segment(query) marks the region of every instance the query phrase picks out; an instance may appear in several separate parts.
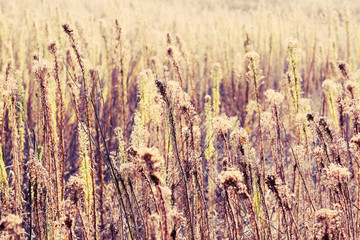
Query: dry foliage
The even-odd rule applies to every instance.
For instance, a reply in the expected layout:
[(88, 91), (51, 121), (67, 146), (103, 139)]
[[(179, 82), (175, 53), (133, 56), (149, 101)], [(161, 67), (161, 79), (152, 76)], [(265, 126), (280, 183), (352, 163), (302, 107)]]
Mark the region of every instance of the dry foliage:
[(0, 239), (259, 239), (360, 239), (360, 44), (360, 7), (355, 2), (329, 1), (284, 1), (276, 0), (242, 1), (209, 0), (195, 1), (135, 0), (75, 1), (0, 1)]

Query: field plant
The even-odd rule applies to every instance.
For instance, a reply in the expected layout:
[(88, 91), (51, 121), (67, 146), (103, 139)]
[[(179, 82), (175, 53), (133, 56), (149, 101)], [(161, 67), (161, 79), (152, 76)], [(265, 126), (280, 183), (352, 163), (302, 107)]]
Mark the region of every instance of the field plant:
[(151, 240), (200, 239), (254, 239), (258, 240), (285, 239), (360, 239), (360, 5), (355, 1), (342, 2), (338, 0), (300, 1), (264, 0), (245, 1), (205, 0), (197, 1), (137, 0), (71, 1), (16, 0), (0, 2), (0, 239), (56, 240), (65, 239), (147, 239)]

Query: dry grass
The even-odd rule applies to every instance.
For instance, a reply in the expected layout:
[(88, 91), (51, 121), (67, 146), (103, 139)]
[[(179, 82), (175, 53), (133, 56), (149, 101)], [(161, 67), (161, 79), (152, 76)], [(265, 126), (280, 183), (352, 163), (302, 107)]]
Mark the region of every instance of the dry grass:
[(0, 239), (278, 239), (360, 239), (360, 70), (360, 8), (355, 3), (335, 1), (223, 1), (219, 0), (183, 1), (70, 1), (1, 1), (0, 9)]

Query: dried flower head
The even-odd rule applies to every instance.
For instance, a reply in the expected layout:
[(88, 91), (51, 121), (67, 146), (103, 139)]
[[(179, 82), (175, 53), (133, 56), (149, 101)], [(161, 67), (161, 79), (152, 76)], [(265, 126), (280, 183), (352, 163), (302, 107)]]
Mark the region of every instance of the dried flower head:
[(350, 79), (351, 75), (350, 67), (348, 63), (347, 65), (347, 63), (343, 61), (340, 61), (336, 64), (338, 64), (339, 69), (341, 72), (341, 73), (345, 79), (348, 79), (346, 80)]
[(71, 201), (75, 204), (79, 203), (78, 202), (83, 200), (84, 196), (85, 183), (83, 179), (81, 177), (75, 176), (71, 176), (67, 184), (68, 188), (70, 189), (70, 193), (69, 197)]
[(345, 80), (344, 87), (350, 94), (353, 98), (357, 90), (357, 85), (355, 81), (351, 80), (347, 80), (346, 82)]
[(331, 163), (328, 167), (324, 169), (325, 171), (325, 176), (324, 180), (327, 186), (331, 188), (336, 188), (340, 185), (338, 184), (343, 184), (341, 185), (348, 183), (349, 180), (351, 175), (348, 168), (342, 166), (337, 164)]
[(236, 141), (239, 143), (243, 144), (248, 142), (249, 138), (248, 132), (243, 128), (239, 128), (241, 129), (237, 129), (231, 132), (230, 137), (231, 140)]
[(49, 176), (47, 171), (44, 167), (36, 157), (33, 152), (33, 150), (31, 150), (30, 153), (30, 159), (27, 163), (26, 165), (27, 169), (27, 172), (31, 180), (31, 181), (35, 182), (35, 181), (41, 186), (46, 187), (48, 183)]
[(46, 80), (50, 73), (49, 72), (50, 67), (48, 63), (45, 61), (41, 61), (41, 60), (36, 64), (34, 65), (33, 70), (34, 73), (36, 78), (41, 82)]
[(144, 164), (146, 166), (143, 168), (150, 178), (151, 181), (156, 185), (162, 184), (161, 183), (161, 168), (164, 164), (163, 159), (158, 149), (156, 148), (147, 148), (143, 147), (143, 148), (138, 149), (138, 155), (140, 158), (140, 164)]
[(56, 42), (53, 42), (49, 44), (48, 47), (48, 51), (53, 55), (55, 55), (57, 51), (57, 47)]
[(245, 54), (245, 60), (248, 62), (254, 62), (254, 64), (258, 64), (260, 60), (260, 55), (256, 52), (249, 52)]
[(265, 181), (266, 184), (271, 191), (275, 196), (277, 202), (280, 207), (284, 207), (288, 208), (289, 206), (289, 196), (291, 196), (291, 194), (289, 194), (285, 185), (280, 178), (277, 178), (273, 175), (268, 175)]
[(230, 168), (228, 170), (224, 171), (222, 171), (219, 177), (219, 180), (224, 189), (228, 189), (229, 187), (233, 187), (237, 193), (238, 194), (242, 194), (246, 192), (246, 185), (242, 183), (243, 179), (243, 177), (242, 173), (238, 170)]
[(298, 40), (295, 38), (289, 38), (288, 41), (288, 49), (291, 50), (298, 48), (299, 46)]
[(134, 163), (132, 162), (125, 162), (127, 163), (122, 163), (120, 166), (120, 170), (119, 168), (120, 173), (125, 174), (128, 176), (134, 176), (136, 171), (136, 167)]
[(340, 239), (345, 236), (343, 236), (343, 232), (341, 220), (341, 211), (337, 210), (325, 209), (321, 209), (317, 211), (316, 211), (315, 215), (316, 219), (316, 223), (314, 226), (316, 233), (317, 240), (318, 239)]
[(301, 53), (301, 51), (299, 47), (299, 43), (297, 39), (293, 38), (289, 38), (288, 41), (288, 46), (287, 44), (289, 55), (289, 62), (292, 63), (296, 63), (300, 61)]
[(184, 92), (180, 85), (181, 84), (177, 81), (170, 81), (166, 82), (166, 94), (174, 99), (174, 106), (178, 109), (182, 111), (186, 111), (191, 115), (195, 115), (195, 110), (191, 102), (191, 98), (188, 93)]
[[(17, 82), (15, 78), (13, 77), (8, 77), (8, 80), (5, 82), (3, 92), (2, 90), (2, 95), (5, 96), (13, 96), (19, 93), (19, 87)], [(0, 79), (1, 82), (4, 79)]]
[(307, 123), (307, 117), (308, 115), (304, 113), (297, 113), (295, 116), (295, 125), (298, 126), (304, 126), (302, 125)]
[(279, 107), (280, 105), (284, 100), (284, 96), (283, 94), (272, 89), (270, 89), (266, 91), (265, 94), (266, 97), (268, 102), (272, 105)]
[[(330, 91), (334, 94), (336, 93), (340, 93), (342, 91), (338, 92), (338, 89), (339, 91), (342, 87), (333, 80), (327, 79), (323, 81), (322, 86), (325, 92)], [(336, 96), (339, 94), (334, 95)]]
[(360, 133), (356, 135), (351, 138), (350, 143), (353, 144), (359, 148), (360, 148)]
[[(21, 228), (22, 220), (19, 216), (13, 214), (9, 214), (9, 215), (3, 218), (2, 219), (0, 222), (0, 234), (1, 232), (5, 232), (10, 236), (8, 237), (13, 237), (22, 235), (24, 233), (24, 229), (22, 227)], [(8, 239), (12, 239), (14, 238), (10, 238)]]
[(260, 122), (261, 120), (261, 125), (266, 133), (268, 131), (270, 132), (274, 129), (276, 128), (276, 124), (274, 120), (273, 121), (273, 116), (271, 112), (265, 111), (266, 112), (262, 112), (261, 115)]
[(228, 117), (224, 114), (220, 115), (222, 116), (218, 116), (214, 117), (213, 122), (213, 127), (215, 134), (227, 134), (228, 131), (233, 129), (239, 125), (239, 121), (238, 121), (237, 117)]
[(63, 24), (62, 26), (64, 31), (66, 32), (64, 33), (71, 34), (73, 33), (73, 31), (68, 24)]
[(259, 62), (260, 64), (260, 57), (258, 53), (254, 52), (247, 52), (245, 56), (245, 61), (247, 65), (248, 69), (247, 74), (246, 72), (247, 81), (248, 81), (255, 85), (254, 88), (255, 91), (259, 90), (257, 88), (261, 85), (260, 81), (263, 79), (262, 72), (260, 69)]

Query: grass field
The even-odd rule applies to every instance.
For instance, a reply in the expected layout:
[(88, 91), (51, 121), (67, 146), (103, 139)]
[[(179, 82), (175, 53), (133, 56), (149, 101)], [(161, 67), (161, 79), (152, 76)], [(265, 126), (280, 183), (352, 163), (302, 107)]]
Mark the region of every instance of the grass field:
[(349, 1), (213, 0), (183, 1), (149, 0), (60, 1), (16, 0), (0, 2), (0, 239), (234, 239), (360, 239), (360, 70), (360, 4)]

